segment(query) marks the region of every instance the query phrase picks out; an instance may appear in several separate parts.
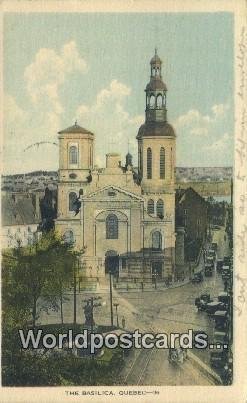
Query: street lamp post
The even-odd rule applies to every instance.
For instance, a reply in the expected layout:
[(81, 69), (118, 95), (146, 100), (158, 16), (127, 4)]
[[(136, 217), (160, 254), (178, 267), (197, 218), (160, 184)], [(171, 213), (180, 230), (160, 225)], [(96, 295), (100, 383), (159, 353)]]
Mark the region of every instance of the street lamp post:
[(73, 321), (75, 327), (77, 320), (77, 308), (76, 291), (76, 264), (74, 261), (73, 266), (73, 289), (74, 305), (74, 316)]
[(119, 322), (118, 313), (118, 309), (119, 303), (114, 303), (114, 304), (116, 311), (116, 317), (117, 327), (119, 327)]
[(157, 289), (157, 277), (158, 275), (157, 270), (156, 268), (153, 274), (155, 286), (155, 289)]
[(113, 328), (113, 307), (112, 292), (112, 276), (111, 267), (109, 271), (110, 288), (110, 307), (111, 321), (111, 325)]

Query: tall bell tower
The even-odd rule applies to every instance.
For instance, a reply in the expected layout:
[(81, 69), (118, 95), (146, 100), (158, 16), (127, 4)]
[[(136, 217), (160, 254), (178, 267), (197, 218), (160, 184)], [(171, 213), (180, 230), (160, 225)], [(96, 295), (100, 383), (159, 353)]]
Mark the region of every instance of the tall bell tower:
[(152, 248), (154, 248), (154, 239), (157, 234), (162, 241), (160, 247), (161, 251), (160, 256), (160, 262), (151, 262), (152, 271), (157, 272), (157, 264), (162, 265), (162, 272), (164, 277), (174, 274), (175, 256), (175, 173), (176, 137), (174, 129), (167, 121), (167, 88), (162, 78), (162, 62), (157, 53), (157, 49), (155, 49), (155, 53), (150, 62), (150, 70), (151, 68), (150, 80), (145, 89), (146, 97), (145, 122), (139, 129), (137, 137), (138, 143), (138, 161), (139, 181), (143, 197), (145, 201), (145, 219), (146, 227), (144, 239), (146, 247), (151, 244), (149, 240), (152, 239)]
[(155, 49), (155, 54), (150, 62), (151, 73), (150, 80), (145, 89), (146, 96), (145, 122), (140, 128), (137, 135), (138, 145), (138, 165), (139, 175), (141, 182), (142, 190), (144, 194), (174, 192), (175, 168), (175, 154), (176, 138), (174, 130), (167, 120), (167, 88), (162, 78), (162, 62), (157, 53), (157, 49)]
[(75, 215), (74, 203), (79, 195), (85, 193), (89, 183), (91, 171), (94, 166), (94, 134), (80, 126), (79, 126), (76, 121), (74, 125), (63, 130), (59, 131), (59, 172), (58, 195), (58, 214), (59, 220), (68, 219), (79, 220), (79, 215)]

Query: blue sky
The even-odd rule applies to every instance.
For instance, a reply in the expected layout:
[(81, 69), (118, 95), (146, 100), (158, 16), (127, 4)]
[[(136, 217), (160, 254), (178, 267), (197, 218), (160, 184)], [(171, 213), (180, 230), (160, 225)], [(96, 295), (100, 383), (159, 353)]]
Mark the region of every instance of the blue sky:
[(177, 166), (227, 166), (233, 163), (234, 116), (233, 105), (233, 16), (226, 13), (206, 13), (104, 14), (100, 13), (88, 14), (44, 14), (5, 14), (4, 23), (4, 169), (6, 173), (24, 172), (37, 169), (58, 169), (58, 151), (56, 146), (45, 145), (24, 150), (27, 146), (40, 141), (57, 141), (57, 131), (69, 126), (77, 119), (80, 125), (93, 131), (96, 136), (96, 163), (103, 167), (105, 152), (120, 151), (124, 160), (129, 139), (131, 151), (136, 158), (136, 135), (139, 127), (144, 120), (145, 97), (144, 89), (149, 79), (149, 62), (157, 45), (159, 55), (163, 61), (163, 78), (168, 88), (168, 121), (175, 126), (177, 134)]

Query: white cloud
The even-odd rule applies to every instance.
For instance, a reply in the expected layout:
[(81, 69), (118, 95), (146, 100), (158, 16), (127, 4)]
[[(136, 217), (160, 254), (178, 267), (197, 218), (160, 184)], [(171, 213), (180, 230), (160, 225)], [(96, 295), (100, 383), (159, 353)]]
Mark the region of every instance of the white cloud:
[(6, 124), (11, 125), (16, 123), (17, 122), (19, 124), (27, 120), (27, 116), (28, 116), (27, 112), (22, 109), (17, 103), (15, 98), (9, 94), (5, 94), (4, 99), (4, 119)]
[(179, 116), (174, 124), (177, 130), (181, 129), (179, 128), (187, 127), (204, 124), (208, 123), (210, 119), (209, 116), (204, 116), (197, 110), (191, 109), (193, 110), (189, 110), (186, 114)]
[(228, 111), (230, 106), (229, 106), (228, 102), (227, 104), (219, 104), (213, 105), (211, 109), (215, 116), (215, 119), (219, 118), (217, 117), (221, 117), (225, 116), (226, 112)]
[(131, 116), (126, 109), (126, 103), (131, 93), (131, 88), (115, 79), (110, 82), (108, 87), (99, 91), (94, 102), (89, 106), (83, 104), (78, 107), (74, 118), (78, 119), (78, 123), (94, 132), (96, 136), (96, 164), (102, 166), (105, 162), (105, 153), (112, 151), (116, 151), (122, 153), (122, 159), (124, 162), (124, 155), (127, 151), (128, 147), (128, 139), (130, 151), (135, 157), (137, 145), (135, 138), (139, 127), (144, 122), (144, 117), (140, 115)]
[(205, 127), (197, 127), (192, 129), (191, 128), (190, 132), (192, 135), (199, 136), (204, 136), (208, 134), (208, 129)]
[[(75, 72), (83, 74), (87, 71), (87, 64), (83, 57), (79, 54), (77, 46), (74, 41), (70, 41), (62, 46), (61, 50), (56, 52), (54, 49), (44, 48), (39, 49), (31, 63), (25, 68), (24, 77), (29, 103), (27, 112), (23, 110), (13, 97), (7, 94), (5, 95), (4, 100), (5, 111), (4, 118), (4, 126), (5, 138), (4, 147), (5, 170), (9, 172), (23, 172), (42, 168), (47, 169), (56, 169), (58, 166), (58, 153), (57, 147), (48, 144), (41, 147), (34, 146), (24, 152), (27, 147), (40, 141), (53, 142), (57, 142), (57, 132), (61, 125), (62, 115), (64, 108), (60, 99), (60, 93), (68, 77), (68, 75)], [(8, 133), (12, 133), (11, 137)]]
[(204, 147), (204, 149), (205, 151), (214, 152), (224, 153), (227, 148), (230, 147), (232, 136), (229, 135), (229, 133), (224, 133), (221, 137), (212, 143)]
[(66, 75), (76, 71), (81, 73), (85, 73), (87, 69), (87, 63), (79, 54), (76, 43), (72, 41), (63, 46), (60, 52), (56, 52), (55, 50), (47, 48), (41, 48), (37, 53), (33, 62), (27, 66), (24, 73), (24, 77), (26, 81), (27, 91), (30, 96), (33, 103), (37, 104), (40, 100), (41, 102), (45, 99), (50, 102), (50, 105), (58, 115), (63, 112), (63, 108), (59, 99), (59, 88), (65, 81)]
[(228, 132), (228, 118), (227, 113), (230, 107), (228, 103), (223, 103), (219, 104), (216, 104), (211, 107), (211, 114), (204, 114), (199, 111), (194, 109), (189, 110), (187, 113), (178, 117), (174, 124), (177, 134), (177, 159), (178, 165), (190, 166), (197, 165), (223, 165), (232, 163), (233, 155), (233, 136), (230, 136)]

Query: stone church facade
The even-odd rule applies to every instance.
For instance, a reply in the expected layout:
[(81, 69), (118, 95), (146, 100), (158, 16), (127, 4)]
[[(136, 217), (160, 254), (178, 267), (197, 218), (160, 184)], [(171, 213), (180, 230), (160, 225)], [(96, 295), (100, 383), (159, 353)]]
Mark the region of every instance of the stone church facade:
[(94, 162), (94, 153), (95, 135), (77, 124), (59, 132), (59, 173), (58, 196), (58, 217), (55, 225), (67, 242), (73, 243), (76, 249), (86, 249), (81, 258), (81, 274), (87, 277), (104, 278), (110, 270), (119, 277), (166, 278), (174, 274), (175, 256), (175, 174), (176, 138), (174, 130), (167, 120), (166, 86), (162, 79), (161, 70), (162, 62), (156, 52), (150, 63), (151, 72), (150, 80), (145, 89), (146, 97), (145, 122), (140, 128), (136, 137), (138, 144), (138, 168), (133, 168), (132, 157), (128, 152), (125, 164), (121, 163), (121, 156), (117, 153), (106, 154), (106, 168), (96, 168)]

